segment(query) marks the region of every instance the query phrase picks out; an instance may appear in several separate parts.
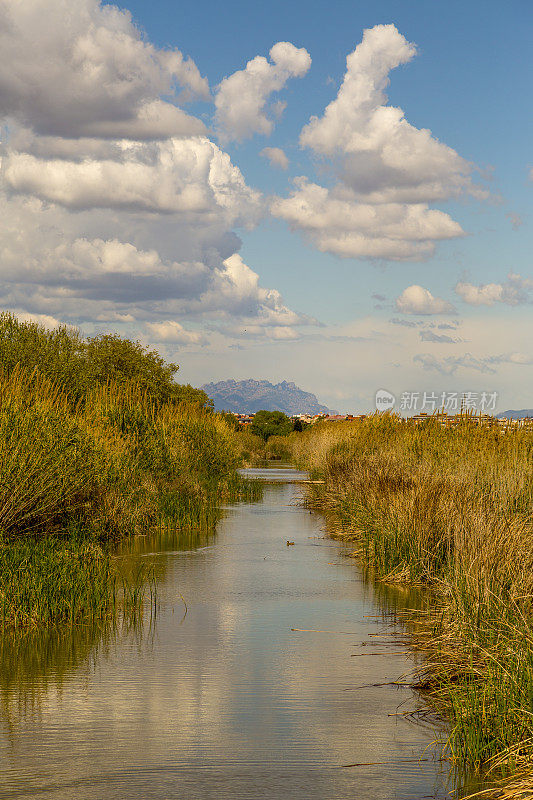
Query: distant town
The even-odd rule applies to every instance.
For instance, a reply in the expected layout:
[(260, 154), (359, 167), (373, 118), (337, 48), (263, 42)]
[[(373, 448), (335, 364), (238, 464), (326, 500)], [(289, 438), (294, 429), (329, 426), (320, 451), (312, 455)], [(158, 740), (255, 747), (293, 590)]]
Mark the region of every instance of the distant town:
[[(424, 412), (408, 417), (402, 417), (406, 424), (420, 425), (433, 421), (445, 427), (452, 428), (464, 423), (468, 423), (488, 427), (494, 427), (502, 430), (526, 427), (533, 428), (533, 417), (514, 418), (510, 417), (498, 417), (483, 413), (476, 413), (472, 411), (462, 411), (455, 414), (449, 414), (444, 411), (437, 411), (430, 414)], [(349, 414), (331, 414), (320, 413), (315, 415), (305, 414), (293, 414), (288, 417), (294, 422), (298, 421), (303, 425), (313, 425), (317, 423), (361, 422), (371, 416), (366, 414), (353, 415)], [(233, 413), (241, 427), (246, 427), (252, 424), (255, 414)]]

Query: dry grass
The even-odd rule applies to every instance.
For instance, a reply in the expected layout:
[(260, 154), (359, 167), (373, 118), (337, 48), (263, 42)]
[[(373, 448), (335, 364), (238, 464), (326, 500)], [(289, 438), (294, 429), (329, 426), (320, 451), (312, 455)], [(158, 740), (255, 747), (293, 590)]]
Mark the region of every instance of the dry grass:
[(82, 521), (101, 534), (123, 534), (137, 531), (158, 519), (161, 494), (172, 491), (186, 499), (189, 510), (195, 502), (199, 509), (218, 485), (233, 478), (238, 459), (234, 442), (235, 436), (221, 417), (198, 407), (172, 403), (154, 404), (150, 397), (133, 386), (110, 385), (95, 388), (83, 402), (73, 406), (67, 392), (44, 378), (16, 369), (9, 375), (0, 375), (0, 533), (4, 535), (63, 531), (72, 521)]

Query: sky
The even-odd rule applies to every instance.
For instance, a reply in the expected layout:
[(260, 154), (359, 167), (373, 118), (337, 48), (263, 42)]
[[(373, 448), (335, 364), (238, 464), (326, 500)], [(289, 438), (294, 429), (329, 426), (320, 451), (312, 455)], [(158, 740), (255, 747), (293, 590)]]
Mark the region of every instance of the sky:
[(378, 390), (392, 393), (396, 411), (430, 410), (466, 393), (473, 407), (494, 411), (533, 407), (533, 353), (531, 315), (533, 298), (532, 227), (533, 174), (530, 35), (533, 13), (529, 1), (327, 0), (259, 3), (137, 0), (118, 6), (93, 0), (0, 0), (0, 308), (48, 326), (73, 325), (89, 336), (113, 332), (141, 341), (180, 365), (178, 381), (196, 384), (231, 379), (292, 380), (335, 410), (356, 413), (373, 411)]

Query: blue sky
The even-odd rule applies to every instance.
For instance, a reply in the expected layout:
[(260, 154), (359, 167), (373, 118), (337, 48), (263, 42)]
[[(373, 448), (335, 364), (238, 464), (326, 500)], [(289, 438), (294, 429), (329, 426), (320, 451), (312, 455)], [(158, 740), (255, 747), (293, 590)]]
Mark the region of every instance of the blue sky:
[[(0, 112), (4, 133), (0, 196), (6, 228), (0, 238), (0, 287), (3, 307), (51, 326), (67, 322), (90, 334), (113, 330), (144, 341), (180, 363), (180, 379), (198, 384), (228, 378), (292, 379), (336, 409), (371, 411), (378, 388), (394, 392), (498, 392), (498, 409), (532, 406), (531, 302), (533, 297), (531, 214), (531, 7), (529, 2), (366, 2), (174, 3), (163, 0), (104, 6), (96, 0), (2, 0), (0, 45), (6, 56), (0, 71)], [(262, 149), (275, 148), (272, 163)]]

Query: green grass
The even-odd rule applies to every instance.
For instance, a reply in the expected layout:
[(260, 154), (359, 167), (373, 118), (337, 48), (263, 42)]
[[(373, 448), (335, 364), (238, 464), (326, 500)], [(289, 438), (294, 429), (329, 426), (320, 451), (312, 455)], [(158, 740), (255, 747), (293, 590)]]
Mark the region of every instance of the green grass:
[(22, 539), (0, 542), (0, 628), (26, 628), (53, 624), (57, 625), (92, 624), (111, 619), (116, 620), (118, 614), (131, 617), (141, 613), (147, 594), (153, 599), (148, 575), (140, 573), (126, 581), (121, 577), (109, 556), (97, 542), (74, 538), (66, 540), (51, 536), (36, 538), (27, 536)]

